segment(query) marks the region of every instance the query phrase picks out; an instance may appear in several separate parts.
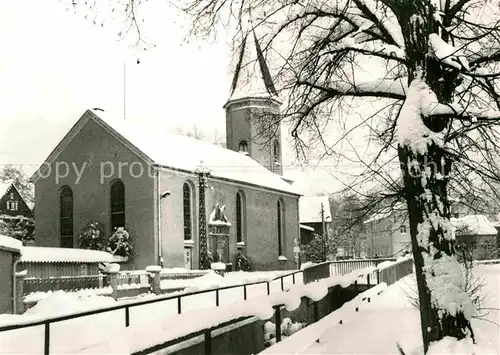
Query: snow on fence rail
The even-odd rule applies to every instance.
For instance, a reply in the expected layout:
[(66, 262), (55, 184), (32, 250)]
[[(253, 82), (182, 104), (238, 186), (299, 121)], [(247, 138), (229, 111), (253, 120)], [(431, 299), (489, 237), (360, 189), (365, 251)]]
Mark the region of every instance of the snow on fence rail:
[(196, 322), (192, 321), (194, 314), (189, 312), (148, 324), (148, 326), (136, 326), (130, 327), (101, 343), (85, 349), (85, 354), (102, 353), (104, 349), (112, 349), (113, 352), (141, 355), (151, 354), (199, 336), (204, 335), (204, 354), (208, 355), (212, 354), (212, 335), (218, 329), (244, 321), (253, 317), (264, 320), (275, 318), (277, 342), (280, 340), (281, 310), (285, 310), (291, 312), (299, 308), (304, 297), (310, 299), (314, 304), (315, 321), (319, 320), (317, 303), (323, 299), (328, 293), (330, 288), (337, 286), (345, 288), (355, 283), (358, 278), (373, 271), (373, 267), (362, 270), (357, 270), (349, 274), (340, 276), (332, 276), (313, 283), (292, 285), (287, 292), (277, 292), (257, 297), (249, 302), (239, 302), (222, 309), (212, 308), (204, 311), (203, 316), (199, 315)]
[(268, 348), (259, 354), (265, 355), (272, 354), (302, 354), (330, 328), (332, 324), (337, 324), (350, 312), (354, 311), (366, 300), (379, 294), (388, 286), (408, 275), (413, 272), (413, 260), (410, 256), (394, 260), (385, 260), (376, 267), (370, 267), (359, 271), (360, 275), (366, 273), (368, 284), (370, 284), (370, 277), (376, 277), (376, 286), (360, 294), (350, 301), (346, 303), (338, 310), (331, 313), (318, 322), (312, 324), (302, 329), (295, 333), (290, 337)]
[[(17, 354), (40, 353), (43, 347), (43, 354), (58, 353), (71, 353), (75, 348), (87, 346), (90, 338), (100, 340), (104, 339), (122, 326), (128, 327), (133, 323), (142, 324), (162, 318), (201, 308), (225, 305), (262, 296), (267, 296), (290, 287), (302, 281), (302, 271), (296, 271), (268, 281), (260, 281), (216, 288), (212, 288), (191, 292), (181, 292), (166, 296), (158, 296), (152, 299), (141, 301), (128, 301), (116, 306), (109, 306), (93, 310), (42, 319), (36, 319), (26, 320), (12, 324), (0, 326), (0, 348), (8, 353)], [(73, 337), (76, 328), (87, 336), (78, 339)], [(108, 325), (104, 328), (91, 326), (99, 323)], [(40, 338), (40, 327), (44, 328)], [(17, 337), (12, 333), (19, 332)], [(67, 339), (72, 339), (69, 345)], [(26, 341), (27, 337), (31, 341)]]
[(361, 293), (351, 300), (346, 303), (339, 309), (331, 313), (320, 320), (300, 330), (289, 337), (268, 348), (259, 354), (265, 355), (272, 354), (287, 354), (291, 355), (298, 354), (302, 354), (327, 331), (331, 328), (331, 325), (339, 322), (346, 316), (346, 312), (351, 312), (368, 298), (373, 297), (381, 293), (388, 286), (384, 282), (376, 286)]
[(345, 275), (354, 271), (364, 269), (370, 267), (377, 267), (381, 264), (385, 264), (395, 262), (397, 258), (386, 258), (382, 259), (359, 259), (336, 261), (327, 261), (322, 263), (314, 264), (303, 269), (304, 273), (304, 281), (305, 283), (331, 276)]

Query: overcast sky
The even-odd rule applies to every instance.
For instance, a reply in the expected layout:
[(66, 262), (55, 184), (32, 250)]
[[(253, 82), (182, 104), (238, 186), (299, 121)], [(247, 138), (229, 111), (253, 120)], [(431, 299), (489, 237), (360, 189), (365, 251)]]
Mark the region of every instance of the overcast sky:
[[(117, 33), (112, 22), (105, 23), (103, 28), (83, 19), (83, 14), (76, 15), (66, 9), (63, 2), (55, 0), (0, 1), (0, 32), (3, 40), (0, 61), (1, 128), (0, 145), (0, 164), (23, 165), (27, 172), (32, 173), (86, 109), (98, 107), (115, 116), (122, 117), (124, 113), (124, 63), (126, 63), (126, 114), (128, 119), (153, 121), (174, 130), (178, 127), (188, 128), (196, 123), (210, 135), (214, 130), (225, 131), (225, 115), (222, 106), (229, 96), (231, 54), (226, 38), (215, 44), (203, 42), (187, 43), (182, 39), (186, 29), (161, 1), (155, 2), (154, 16), (146, 13), (145, 35), (156, 48), (141, 53), (117, 40)], [(308, 186), (307, 194), (335, 190), (339, 186), (326, 169), (315, 170), (313, 181), (302, 185)], [(284, 146), (284, 151), (290, 154), (291, 150)], [(141, 64), (135, 63), (139, 57)]]

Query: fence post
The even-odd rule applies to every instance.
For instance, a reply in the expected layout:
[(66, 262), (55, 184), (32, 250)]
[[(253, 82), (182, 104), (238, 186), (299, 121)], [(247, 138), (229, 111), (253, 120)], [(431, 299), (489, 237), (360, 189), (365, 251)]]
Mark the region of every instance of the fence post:
[(267, 283), (267, 295), (270, 295), (270, 284), (268, 280)]
[(284, 280), (283, 279), (284, 277), (283, 276), (280, 278), (281, 282), (281, 290), (284, 291)]
[(276, 342), (282, 341), (281, 340), (281, 315), (280, 306), (276, 306), (275, 310), (275, 314), (276, 338)]
[(177, 302), (178, 314), (181, 314), (181, 296), (178, 296), (177, 298)]
[(150, 273), (150, 280), (151, 290), (154, 294), (158, 295), (162, 294), (160, 284), (161, 286), (160, 276), (161, 268), (159, 267), (155, 267), (151, 266), (146, 268), (146, 271)]
[(293, 273), (292, 276), (292, 282), (295, 286), (295, 273)]
[(367, 285), (369, 288), (370, 284), (370, 274), (367, 274)]
[(205, 333), (204, 337), (205, 343), (205, 355), (211, 355), (212, 348), (211, 345), (211, 332), (212, 331), (208, 330)]
[(243, 285), (244, 297), (245, 302), (247, 299), (247, 290), (246, 285), (247, 284)]
[(214, 290), (216, 291), (216, 306), (219, 307), (219, 289)]
[(125, 307), (125, 323), (126, 327), (129, 327), (130, 323), (130, 314), (129, 307)]
[(376, 272), (377, 286), (380, 282), (380, 271), (378, 268)]
[(44, 355), (49, 355), (50, 351), (50, 323), (48, 322), (47, 321), (44, 325)]
[(14, 300), (14, 308), (16, 308), (12, 310), (14, 314), (20, 314), (24, 313), (25, 309), (24, 303), (23, 301), (24, 287), (25, 277), (27, 273), (25, 272), (16, 272), (15, 283), (16, 284), (12, 286), (16, 288), (16, 296)]

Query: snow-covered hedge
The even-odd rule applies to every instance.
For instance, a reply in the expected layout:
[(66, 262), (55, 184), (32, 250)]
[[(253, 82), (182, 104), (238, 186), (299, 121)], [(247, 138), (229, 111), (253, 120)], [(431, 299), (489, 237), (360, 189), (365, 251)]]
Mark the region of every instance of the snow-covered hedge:
[[(306, 326), (306, 323), (294, 322), (289, 318), (284, 318), (282, 322), (280, 327), (281, 339), (283, 340), (295, 333), (301, 329)], [(265, 347), (270, 347), (276, 343), (276, 324), (268, 320), (264, 325), (264, 335)]]

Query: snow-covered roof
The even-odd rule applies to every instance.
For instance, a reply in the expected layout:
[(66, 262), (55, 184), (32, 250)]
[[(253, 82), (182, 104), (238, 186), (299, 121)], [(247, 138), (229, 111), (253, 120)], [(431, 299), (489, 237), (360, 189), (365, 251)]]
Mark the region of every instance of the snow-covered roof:
[(22, 247), (22, 242), (14, 238), (8, 237), (9, 236), (0, 235), (0, 249), (9, 251), (20, 252), (20, 251)]
[(11, 187), (12, 183), (8, 182), (10, 183), (4, 182), (0, 182), (0, 198), (4, 196), (7, 192), (10, 187)]
[(406, 205), (403, 203), (397, 203), (393, 206), (391, 206), (383, 208), (381, 210), (374, 214), (369, 217), (364, 223), (371, 223), (376, 222), (389, 217), (394, 213), (397, 212), (406, 211)]
[(455, 228), (461, 228), (466, 227), (470, 230), (470, 234), (475, 235), (497, 235), (498, 233), (492, 222), (491, 223), (485, 215), (469, 215), (459, 218), (451, 218), (450, 220)]
[(277, 94), (265, 59), (255, 32), (251, 31), (245, 37), (240, 50), (238, 61), (234, 75), (230, 95), (229, 101), (245, 98), (276, 98)]
[(300, 223), (322, 223), (321, 210), (321, 206), (323, 203), (324, 214), (324, 218), (325, 222), (331, 222), (332, 218), (330, 208), (329, 197), (325, 195), (326, 196), (304, 196), (300, 197), (299, 202), (299, 207)]
[(81, 262), (88, 263), (109, 262), (113, 262), (113, 255), (109, 253), (102, 251), (91, 250), (71, 248), (34, 247), (23, 247), (21, 251), (21, 262), (65, 262), (74, 263)]
[[(82, 129), (82, 120), (91, 119), (125, 142), (149, 163), (156, 164), (169, 168), (177, 169), (194, 172), (201, 162), (210, 170), (212, 176), (299, 195), (295, 189), (278, 175), (268, 170), (256, 161), (249, 157), (234, 151), (206, 142), (185, 136), (172, 134), (164, 131), (156, 125), (143, 121), (116, 119), (107, 116), (101, 111), (88, 109), (72, 129)], [(46, 161), (57, 158), (56, 150), (65, 148), (58, 146)], [(70, 131), (63, 141), (69, 136), (73, 136), (77, 133)], [(32, 180), (36, 181), (37, 172), (35, 173)]]

